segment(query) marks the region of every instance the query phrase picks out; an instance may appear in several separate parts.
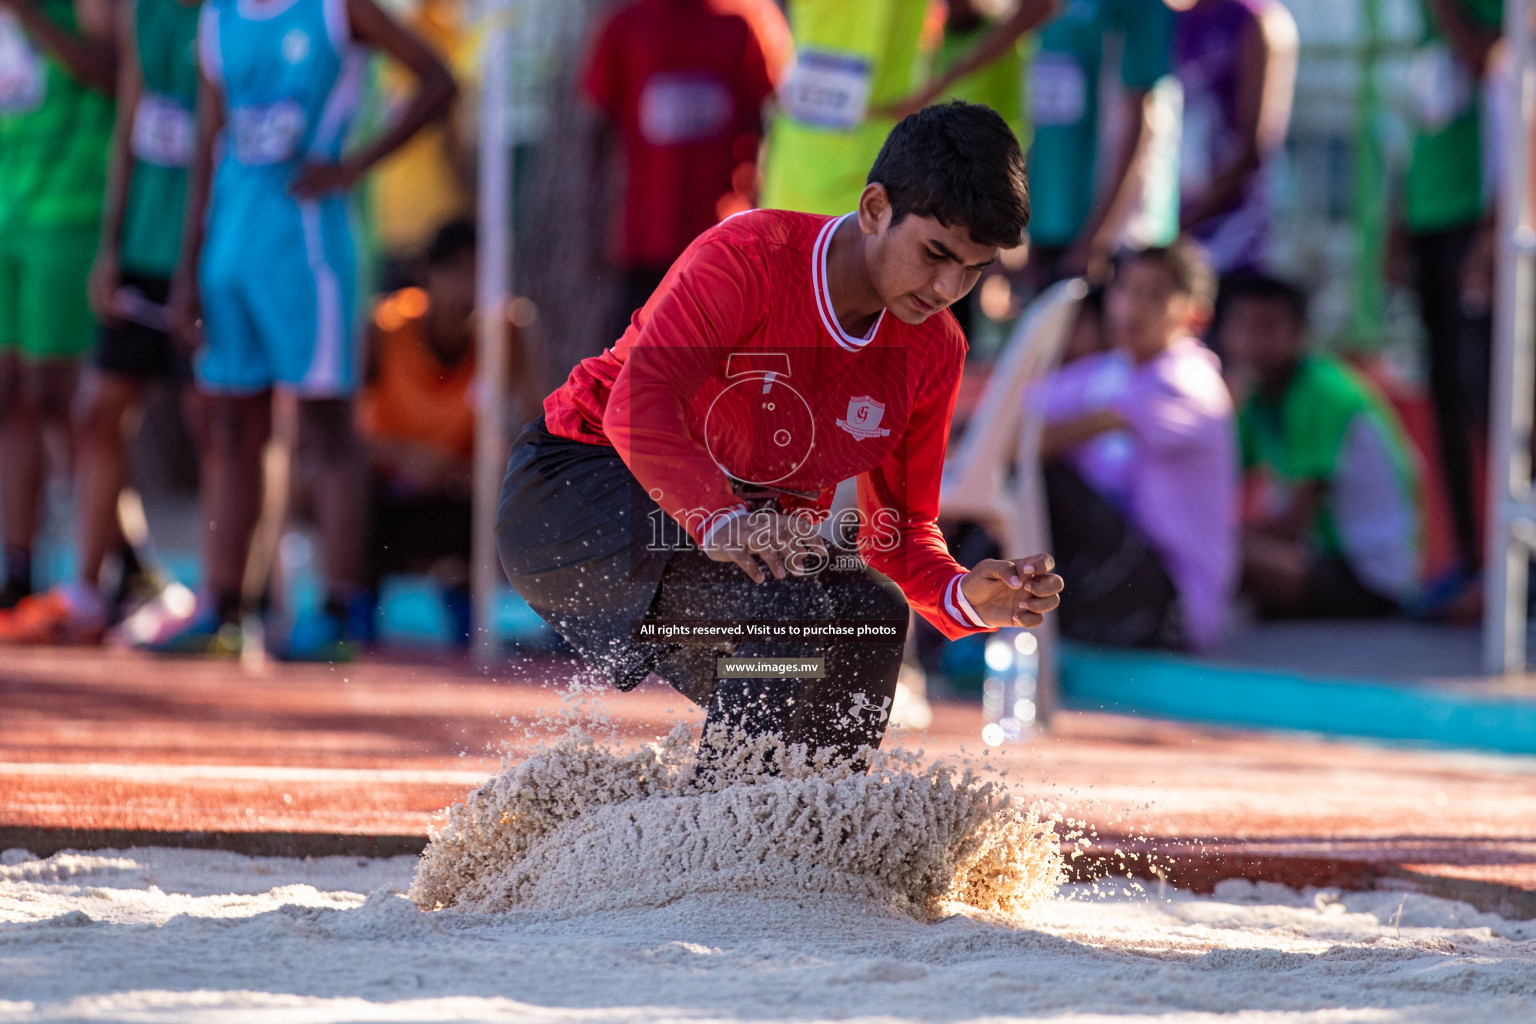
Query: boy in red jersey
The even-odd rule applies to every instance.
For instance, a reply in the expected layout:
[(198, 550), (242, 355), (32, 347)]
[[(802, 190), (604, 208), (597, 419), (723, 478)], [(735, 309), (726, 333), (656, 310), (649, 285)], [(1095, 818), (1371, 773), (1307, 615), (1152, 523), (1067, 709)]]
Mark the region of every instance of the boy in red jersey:
[[(1001, 247), (1017, 245), (1030, 216), (1023, 156), (1011, 129), (989, 108), (957, 102), (919, 111), (893, 129), (874, 165), (856, 211), (838, 218), (767, 210), (740, 214), (703, 233), (677, 261), (615, 346), (579, 364), (514, 447), (501, 497), (497, 544), (507, 576), (529, 604), (620, 689), (631, 689), (653, 671), (708, 711), (709, 733), (720, 725), (849, 754), (882, 738), (901, 660), (909, 602), (950, 639), (1003, 626), (1035, 626), (1057, 603), (1062, 584), (1048, 556), (985, 560), (969, 571), (952, 559), (936, 524), (941, 472), (967, 342), (946, 308), (966, 294)], [(781, 622), (799, 634), (743, 634), (716, 647), (645, 636), (641, 621)], [(716, 665), (720, 650), (742, 657), (820, 659), (816, 676), (737, 676)], [(857, 512), (825, 524), (838, 482), (858, 478)], [(834, 541), (857, 547), (857, 556), (828, 548), (818, 530), (829, 524)], [(879, 638), (857, 637), (859, 622)]]

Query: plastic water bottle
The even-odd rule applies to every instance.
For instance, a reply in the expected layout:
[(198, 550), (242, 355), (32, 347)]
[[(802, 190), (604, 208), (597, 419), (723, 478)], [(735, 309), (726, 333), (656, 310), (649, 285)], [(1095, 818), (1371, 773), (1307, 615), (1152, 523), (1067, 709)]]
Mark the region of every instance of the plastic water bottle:
[(981, 738), (990, 746), (1027, 741), (1033, 735), (1036, 721), (1036, 703), (1039, 663), (1038, 642), (1033, 634), (1024, 629), (1002, 629), (988, 639), (985, 649), (985, 673), (983, 687), (984, 725)]

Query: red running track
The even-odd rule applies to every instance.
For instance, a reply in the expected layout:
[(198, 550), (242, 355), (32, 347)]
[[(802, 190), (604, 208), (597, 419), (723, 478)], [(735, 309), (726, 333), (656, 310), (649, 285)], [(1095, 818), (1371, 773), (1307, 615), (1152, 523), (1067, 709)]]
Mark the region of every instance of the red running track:
[[(417, 849), (442, 810), (496, 770), (502, 756), (521, 757), (539, 740), (528, 732), (562, 713), (560, 690), (573, 668), (561, 660), (523, 660), (484, 676), (459, 663), (366, 662), (347, 666), (278, 666), (254, 676), (229, 663), (156, 659), (118, 651), (12, 648), (0, 654), (0, 847), (22, 845), (42, 854), (70, 845), (202, 844), (262, 853), (403, 852)], [(966, 752), (1006, 766), (1015, 792), (1050, 803), (1089, 826), (1089, 840), (1075, 863), (1080, 874), (1128, 870), (1204, 890), (1222, 877), (1266, 878), (1294, 885), (1413, 886), (1519, 916), (1536, 916), (1536, 759), (1387, 749), (1304, 737), (1248, 734), (1095, 714), (1067, 713), (1031, 744), (988, 753), (979, 741), (979, 709), (942, 704), (928, 733), (895, 739), (942, 755)], [(700, 718), (696, 710), (663, 686), (603, 695), (595, 701), (624, 739), (639, 742)]]

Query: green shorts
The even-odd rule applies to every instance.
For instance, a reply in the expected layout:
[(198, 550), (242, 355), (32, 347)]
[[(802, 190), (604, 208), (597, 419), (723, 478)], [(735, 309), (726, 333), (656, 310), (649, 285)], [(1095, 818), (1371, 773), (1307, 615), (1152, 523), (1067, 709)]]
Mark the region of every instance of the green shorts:
[(96, 253), (98, 233), (95, 225), (25, 229), (0, 233), (0, 353), (18, 351), (24, 359), (37, 360), (80, 358), (92, 347), (96, 325), (88, 303), (87, 280)]

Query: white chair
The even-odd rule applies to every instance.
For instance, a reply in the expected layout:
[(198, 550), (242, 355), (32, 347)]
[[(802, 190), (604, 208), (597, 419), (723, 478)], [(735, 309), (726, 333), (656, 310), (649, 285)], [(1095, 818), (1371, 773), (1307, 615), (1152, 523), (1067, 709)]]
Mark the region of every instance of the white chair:
[[(994, 364), (991, 374), (960, 440), (946, 463), (940, 506), (942, 518), (976, 521), (998, 542), (1006, 557), (1019, 557), (1050, 550), (1049, 526), (1041, 478), (1039, 443), (1043, 423), (1038, 416), (1025, 416), (1024, 393), (1056, 369), (1087, 286), (1081, 279), (1069, 279), (1051, 286), (1030, 305)], [(1056, 706), (1057, 668), (1053, 618), (1047, 617), (1045, 625), (1035, 631), (1039, 643), (1038, 716), (1043, 723)]]

